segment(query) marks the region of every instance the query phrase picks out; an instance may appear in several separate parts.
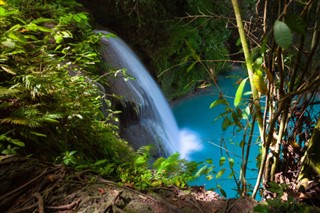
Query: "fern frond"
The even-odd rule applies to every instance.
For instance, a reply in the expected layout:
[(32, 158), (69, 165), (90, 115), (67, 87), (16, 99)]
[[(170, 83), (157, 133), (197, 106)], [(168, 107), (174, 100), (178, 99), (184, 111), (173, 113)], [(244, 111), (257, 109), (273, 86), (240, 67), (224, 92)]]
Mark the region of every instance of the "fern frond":
[(46, 114), (42, 116), (41, 120), (45, 122), (52, 123), (56, 123), (60, 122), (57, 120), (63, 117), (59, 114), (52, 114), (46, 113)]
[(15, 139), (6, 135), (6, 134), (10, 133), (8, 132), (5, 134), (1, 134), (0, 137), (0, 141), (6, 141), (18, 146), (23, 147), (26, 145), (21, 141), (17, 139)]
[(0, 123), (6, 124), (4, 123), (15, 125), (27, 126), (31, 128), (41, 127), (40, 126), (45, 123), (58, 123), (61, 116), (60, 114), (48, 114), (50, 113), (43, 114), (37, 109), (33, 107), (28, 107), (30, 108), (20, 108), (13, 113), (13, 116), (11, 116), (0, 119)]
[(145, 145), (147, 146), (141, 146), (138, 150), (137, 148), (136, 154), (143, 156), (145, 155), (149, 155), (149, 154), (151, 147), (150, 145)]
[(12, 103), (4, 102), (2, 103), (0, 103), (0, 110), (3, 109), (9, 108), (9, 107), (13, 105)]
[(14, 89), (10, 88), (0, 87), (0, 97), (12, 96), (13, 95), (19, 93), (17, 92), (21, 92), (17, 89)]
[(0, 123), (3, 124), (7, 123), (8, 124), (18, 125), (27, 126), (32, 128), (39, 127), (40, 125), (37, 121), (30, 119), (14, 117), (5, 117), (7, 118), (0, 119)]
[(33, 131), (31, 131), (30, 134), (40, 137), (47, 137), (47, 135), (45, 135), (45, 134)]

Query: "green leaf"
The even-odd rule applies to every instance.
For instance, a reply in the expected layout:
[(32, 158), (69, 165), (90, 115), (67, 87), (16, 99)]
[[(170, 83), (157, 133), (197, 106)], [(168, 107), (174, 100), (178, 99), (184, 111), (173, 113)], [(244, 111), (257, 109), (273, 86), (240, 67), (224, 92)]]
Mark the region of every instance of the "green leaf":
[(211, 103), (210, 108), (211, 109), (216, 106), (222, 104), (227, 104), (227, 101), (224, 99), (217, 99), (219, 100), (215, 100), (215, 101)]
[(0, 17), (4, 17), (6, 14), (6, 9), (2, 7), (0, 7)]
[(292, 34), (289, 27), (288, 28), (287, 24), (281, 21), (276, 21), (274, 24), (273, 28), (274, 32), (274, 37), (276, 42), (280, 47), (285, 49), (289, 47), (291, 45), (292, 41)]
[(209, 175), (205, 177), (207, 178), (206, 179), (209, 181), (213, 179), (214, 178), (213, 175)]
[(222, 156), (219, 161), (219, 165), (221, 166), (225, 163), (226, 159), (224, 156)]
[(222, 128), (223, 132), (224, 131), (230, 126), (233, 124), (228, 117), (225, 117), (223, 121)]
[(187, 69), (187, 72), (190, 72), (197, 63), (197, 61), (193, 62)]
[(221, 195), (225, 197), (227, 196), (226, 192), (224, 191), (220, 185), (217, 185), (217, 187), (220, 191)]
[(235, 174), (235, 172), (233, 170), (229, 175), (228, 177), (229, 179), (233, 177)]
[(77, 16), (78, 16), (82, 19), (84, 20), (88, 20), (88, 16), (84, 13), (78, 13)]
[(21, 141), (17, 139), (12, 138), (8, 136), (5, 135), (8, 133), (0, 135), (0, 141), (7, 141), (15, 145), (20, 147), (24, 147), (25, 146), (24, 142)]
[(206, 161), (208, 164), (212, 164), (213, 162), (213, 160), (211, 159), (206, 159)]
[(234, 159), (230, 158), (228, 158), (229, 163), (229, 167), (232, 168), (233, 168), (234, 164)]
[(97, 161), (92, 165), (97, 166), (105, 163), (108, 161), (105, 159), (100, 160)]
[(15, 9), (16, 10), (7, 10), (1, 6), (0, 7), (0, 17), (3, 17), (15, 14), (17, 14), (19, 11)]
[(140, 164), (144, 164), (146, 161), (146, 159), (142, 156), (140, 156), (135, 160), (135, 164), (139, 165)]
[(224, 168), (222, 169), (216, 174), (216, 178), (218, 179), (219, 178), (225, 173), (226, 169)]
[(51, 32), (52, 30), (48, 28), (40, 26), (37, 26), (37, 29), (42, 32)]
[(12, 39), (13, 40), (18, 41), (22, 43), (27, 43), (27, 41), (20, 33), (13, 31), (15, 32), (10, 32), (8, 35), (8, 37)]
[(207, 170), (207, 165), (205, 165), (199, 169), (194, 176), (197, 178), (201, 176), (203, 173), (204, 175), (206, 168)]
[(237, 107), (239, 105), (242, 98), (244, 87), (248, 78), (246, 78), (242, 80), (237, 89), (234, 101), (234, 106)]
[(77, 153), (78, 152), (74, 150), (69, 152), (69, 156), (71, 156)]
[(62, 42), (63, 41), (63, 37), (59, 34), (55, 34), (54, 37), (54, 38), (56, 42), (56, 44), (58, 44)]

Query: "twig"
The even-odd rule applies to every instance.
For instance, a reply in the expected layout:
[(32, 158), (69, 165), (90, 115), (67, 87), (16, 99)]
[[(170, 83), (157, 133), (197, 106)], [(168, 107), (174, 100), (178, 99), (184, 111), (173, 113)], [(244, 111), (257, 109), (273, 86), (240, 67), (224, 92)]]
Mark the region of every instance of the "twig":
[(54, 170), (52, 170), (48, 171), (48, 168), (46, 168), (41, 174), (31, 180), (19, 187), (15, 189), (10, 192), (9, 192), (4, 195), (0, 197), (0, 200), (6, 199), (5, 198), (10, 196), (21, 190), (27, 186), (35, 182), (43, 176), (48, 173), (52, 171)]

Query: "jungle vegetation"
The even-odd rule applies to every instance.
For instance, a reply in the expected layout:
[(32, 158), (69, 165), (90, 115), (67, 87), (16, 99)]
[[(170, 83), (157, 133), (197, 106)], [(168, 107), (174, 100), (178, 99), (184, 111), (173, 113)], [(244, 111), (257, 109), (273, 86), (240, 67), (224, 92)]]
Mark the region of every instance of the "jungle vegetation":
[[(142, 147), (135, 152), (127, 143), (119, 137), (117, 111), (112, 110), (110, 99), (111, 94), (102, 94), (101, 85), (108, 85), (100, 72), (101, 67), (105, 67), (101, 60), (98, 49), (100, 36), (94, 33), (89, 20), (89, 14), (79, 9), (81, 5), (74, 0), (66, 1), (35, 1), (31, 2), (26, 0), (1, 1), (0, 14), (1, 23), (0, 34), (0, 80), (0, 150), (2, 155), (16, 155), (32, 157), (53, 162), (66, 164), (77, 169), (90, 169), (99, 173), (104, 176), (142, 189), (152, 186), (159, 186), (165, 183), (184, 186), (191, 177), (196, 165), (179, 159), (178, 153), (166, 159), (160, 158), (154, 164), (154, 170), (150, 170), (149, 155), (150, 147)], [(113, 75), (111, 69), (109, 75)]]
[[(168, 158), (161, 158), (155, 161), (153, 170), (149, 169), (149, 146), (134, 151), (118, 135), (117, 116), (108, 97), (102, 98), (98, 84), (108, 85), (99, 72), (103, 64), (100, 59), (98, 47), (100, 37), (92, 32), (98, 23), (107, 26), (117, 26), (120, 35), (127, 38), (135, 48), (141, 50), (140, 55), (150, 68), (169, 100), (189, 93), (199, 85), (215, 83), (215, 75), (230, 68), (231, 59), (243, 64), (249, 76), (242, 80), (235, 95), (234, 104), (230, 106), (224, 97), (211, 104), (212, 109), (219, 104), (224, 104), (227, 110), (221, 117), (224, 121), (224, 128), (235, 128), (244, 134), (243, 140), (239, 145), (243, 148), (241, 177), (235, 177), (240, 197), (250, 195), (254, 198), (261, 188), (263, 197), (283, 199), (283, 195), (297, 200), (307, 197), (310, 201), (318, 191), (319, 165), (319, 112), (313, 111), (319, 102), (320, 68), (319, 59), (320, 21), (320, 0), (284, 0), (280, 1), (262, 0), (227, 1), (191, 0), (159, 1), (109, 1), (105, 15), (87, 13), (84, 7), (73, 0), (36, 1), (18, 0), (0, 0), (0, 7), (0, 150), (3, 155), (18, 154), (67, 164), (78, 169), (90, 168), (102, 174), (141, 189), (157, 186), (174, 184), (178, 186), (185, 186), (189, 180), (199, 175), (210, 175), (212, 168), (197, 168), (197, 163), (182, 161), (176, 153)], [(252, 141), (252, 132), (257, 125), (261, 150), (257, 164), (259, 171), (256, 186), (249, 186), (246, 181), (246, 165)], [(86, 8), (99, 8), (101, 1), (83, 1)], [(243, 94), (244, 84), (250, 84), (252, 92)], [(107, 107), (107, 111), (101, 112), (102, 105)], [(237, 52), (237, 56), (228, 54)]]

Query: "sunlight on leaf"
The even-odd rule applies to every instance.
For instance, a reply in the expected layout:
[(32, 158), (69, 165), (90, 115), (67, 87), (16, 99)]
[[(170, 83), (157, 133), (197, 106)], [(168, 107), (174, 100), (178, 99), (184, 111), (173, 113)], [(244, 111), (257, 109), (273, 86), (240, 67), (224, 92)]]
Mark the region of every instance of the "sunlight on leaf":
[(196, 178), (201, 176), (207, 168), (207, 165), (205, 165), (199, 169), (195, 175)]
[(228, 159), (229, 161), (229, 167), (232, 168), (233, 168), (234, 164), (234, 159), (230, 158)]
[(219, 100), (215, 100), (215, 101), (211, 103), (210, 108), (211, 109), (216, 106), (220, 104), (227, 104), (227, 101), (224, 99), (217, 99)]
[(226, 158), (222, 156), (219, 161), (219, 165), (221, 166), (225, 163), (226, 159)]
[(237, 90), (236, 93), (234, 101), (234, 106), (237, 107), (240, 103), (242, 98), (244, 87), (248, 78), (244, 78), (246, 79), (243, 79), (239, 85)]

